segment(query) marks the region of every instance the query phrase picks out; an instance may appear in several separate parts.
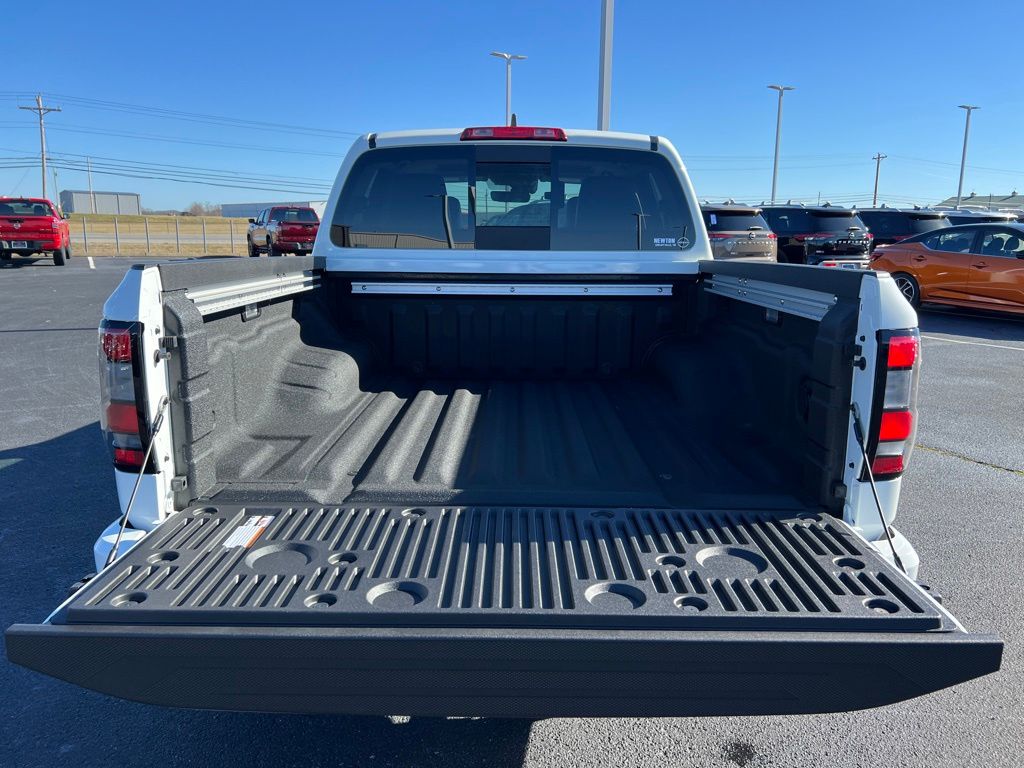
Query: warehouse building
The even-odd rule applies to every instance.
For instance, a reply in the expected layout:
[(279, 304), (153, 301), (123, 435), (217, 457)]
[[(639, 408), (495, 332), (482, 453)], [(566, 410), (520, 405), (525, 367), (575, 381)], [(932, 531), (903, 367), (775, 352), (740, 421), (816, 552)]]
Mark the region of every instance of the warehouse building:
[[(962, 197), (961, 207), (970, 209), (996, 211), (1014, 209), (1024, 209), (1024, 197), (1015, 190), (1008, 194), (993, 194), (979, 195), (973, 192)], [(958, 199), (954, 196), (942, 201), (938, 206), (949, 207), (955, 207)]]
[(232, 203), (221, 205), (221, 215), (225, 217), (240, 218), (255, 218), (261, 210), (277, 206), (292, 206), (313, 208), (319, 217), (323, 217), (326, 201), (307, 201), (297, 202), (293, 201), (285, 202), (276, 202)]
[(92, 192), (80, 190), (62, 190), (59, 195), (60, 207), (64, 213), (87, 213), (134, 215), (141, 215), (141, 202), (139, 193), (117, 192)]

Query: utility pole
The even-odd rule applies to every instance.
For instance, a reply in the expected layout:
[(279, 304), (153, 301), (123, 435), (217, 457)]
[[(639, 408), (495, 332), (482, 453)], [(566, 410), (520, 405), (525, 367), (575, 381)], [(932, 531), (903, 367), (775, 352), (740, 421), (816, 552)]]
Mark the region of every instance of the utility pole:
[(58, 174), (56, 167), (52, 168), (54, 191), (56, 203), (56, 207), (58, 211), (58, 213), (62, 213), (60, 201), (59, 197)]
[(602, 0), (602, 11), (600, 33), (599, 77), (598, 112), (597, 130), (605, 131), (610, 130), (611, 70), (612, 64), (612, 50), (614, 15), (614, 0)]
[(87, 162), (88, 184), (90, 200), (90, 213), (95, 214), (96, 210), (95, 198), (93, 190), (91, 167), (91, 158), (87, 157)]
[(888, 156), (878, 152), (873, 158), (876, 162), (876, 170), (874, 188), (872, 207), (877, 207), (878, 197), (878, 191), (880, 168), (881, 160), (886, 158)]
[(971, 112), (979, 107), (971, 105), (959, 105), (959, 108), (966, 110), (966, 116), (962, 156), (959, 180), (956, 206), (956, 210), (960, 210), (967, 152), (969, 132), (971, 116)]
[(772, 184), (771, 197), (771, 203), (776, 204), (777, 177), (780, 149), (783, 96), (786, 91), (794, 90), (793, 86), (777, 85), (773, 84), (766, 87), (778, 91), (777, 125), (776, 130)]
[(506, 126), (511, 126), (511, 82), (512, 60), (525, 60), (527, 56), (494, 51), (489, 55), (504, 59), (506, 63), (506, 109), (505, 122)]
[(37, 94), (35, 106), (19, 106), (19, 109), (30, 111), (37, 113), (39, 123), (40, 139), (41, 165), (42, 197), (47, 199), (46, 148), (44, 118), (45, 115), (51, 112), (58, 112), (62, 111), (60, 107), (45, 107), (42, 102), (41, 94)]

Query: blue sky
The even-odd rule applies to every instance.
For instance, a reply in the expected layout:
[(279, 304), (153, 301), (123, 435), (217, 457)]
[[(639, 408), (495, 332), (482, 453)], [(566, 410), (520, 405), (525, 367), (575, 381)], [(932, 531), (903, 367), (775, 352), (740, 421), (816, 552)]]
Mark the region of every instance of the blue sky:
[[(354, 133), (392, 129), (500, 124), (504, 116), (504, 64), (486, 54), (495, 48), (529, 55), (514, 68), (513, 106), (522, 124), (595, 127), (600, 0), (489, 2), (334, 2), (301, 4), (180, 0), (154, 11), (144, 2), (14, 3), (3, 12), (7, 31), (46, 29), (42, 41), (29, 34), (5, 34), (5, 77), (0, 93), (0, 194), (39, 194), (39, 170), (24, 159), (39, 154), (35, 116), (15, 108), (37, 91), (64, 110), (47, 118), (49, 150), (58, 159), (59, 188), (85, 188), (84, 156), (95, 157), (94, 189), (141, 192), (147, 208), (186, 207), (189, 203), (322, 198)], [(668, 136), (683, 154), (700, 197), (758, 201), (769, 196), (776, 100), (767, 83), (796, 85), (786, 97), (779, 197), (869, 202), (876, 151), (884, 152), (880, 196), (893, 202), (934, 201), (955, 194), (964, 124), (960, 103), (975, 103), (965, 190), (984, 195), (1024, 191), (1024, 107), (1017, 3), (910, 2), (802, 3), (701, 2), (619, 0), (616, 7), (611, 128)], [(191, 113), (185, 120), (155, 110)]]

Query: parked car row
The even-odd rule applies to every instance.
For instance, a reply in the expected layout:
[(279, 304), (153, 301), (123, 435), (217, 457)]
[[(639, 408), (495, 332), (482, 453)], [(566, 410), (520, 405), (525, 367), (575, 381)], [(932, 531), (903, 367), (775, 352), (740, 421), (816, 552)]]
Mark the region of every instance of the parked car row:
[(876, 249), (871, 260), (871, 268), (891, 273), (905, 298), (916, 308), (922, 301), (1024, 314), (1024, 223), (1009, 222), (989, 223), (952, 226), (916, 235)]

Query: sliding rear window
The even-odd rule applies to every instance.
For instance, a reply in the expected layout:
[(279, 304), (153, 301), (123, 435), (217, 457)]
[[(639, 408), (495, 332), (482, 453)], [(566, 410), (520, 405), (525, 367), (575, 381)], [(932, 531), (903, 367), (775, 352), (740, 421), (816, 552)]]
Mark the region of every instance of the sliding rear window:
[(678, 177), (665, 157), (648, 151), (529, 144), (438, 146), (380, 149), (365, 153), (355, 164), (342, 191), (331, 225), (331, 241), (342, 247), (586, 251), (677, 250), (692, 247), (694, 225)]

